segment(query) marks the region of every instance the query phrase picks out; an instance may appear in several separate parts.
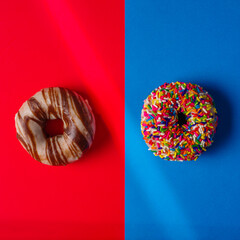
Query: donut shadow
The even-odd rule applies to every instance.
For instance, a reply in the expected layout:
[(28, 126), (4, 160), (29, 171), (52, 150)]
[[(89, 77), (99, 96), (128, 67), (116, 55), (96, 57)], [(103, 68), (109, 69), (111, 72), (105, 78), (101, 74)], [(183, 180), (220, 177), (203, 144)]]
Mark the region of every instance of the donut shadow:
[(99, 114), (96, 114), (94, 113), (96, 124), (96, 130), (93, 142), (90, 148), (84, 151), (82, 157), (70, 165), (75, 165), (80, 164), (84, 161), (90, 161), (88, 160), (94, 161), (100, 158), (97, 156), (100, 155), (103, 150), (108, 144), (109, 141), (110, 143), (110, 133), (103, 120)]
[(87, 153), (87, 155), (93, 151), (96, 155), (96, 151), (103, 149), (102, 148), (102, 146), (106, 145), (107, 142), (110, 141), (111, 136), (110, 132), (105, 123), (102, 117), (97, 111), (94, 106), (94, 105), (91, 100), (91, 98), (84, 93), (79, 91), (76, 92), (81, 95), (85, 100), (87, 100), (93, 112), (95, 118), (96, 126), (96, 131), (92, 146), (91, 146), (89, 150), (88, 149), (84, 155)]
[(82, 159), (85, 159), (85, 154), (87, 160), (87, 157), (93, 154), (96, 156), (97, 156), (98, 152), (102, 150), (104, 145), (105, 147), (108, 141), (110, 141), (110, 133), (108, 129), (101, 116), (101, 115), (95, 113), (94, 116), (95, 116), (96, 126), (96, 131), (92, 146), (85, 152), (84, 151), (84, 155)]
[(207, 153), (211, 154), (215, 150), (223, 147), (225, 143), (230, 137), (232, 133), (233, 129), (233, 121), (232, 123), (233, 115), (233, 111), (229, 98), (224, 94), (224, 90), (223, 89), (219, 89), (217, 85), (203, 84), (201, 84), (204, 89), (213, 97), (218, 114), (218, 124), (215, 135), (214, 136), (214, 141), (212, 145), (212, 146), (207, 149)]
[(229, 100), (228, 96), (224, 93), (224, 89), (219, 88), (217, 84), (217, 80), (215, 79), (208, 79), (204, 81), (200, 79), (200, 80), (195, 79), (191, 80), (186, 80), (182, 82), (191, 82), (199, 85), (211, 95), (215, 103), (218, 115), (218, 124), (215, 135), (214, 134), (213, 142), (212, 146), (209, 147), (204, 155), (208, 155), (215, 154), (215, 151), (224, 147), (224, 145), (228, 140), (230, 137), (233, 131), (233, 121), (232, 123), (233, 115), (233, 111), (230, 100)]

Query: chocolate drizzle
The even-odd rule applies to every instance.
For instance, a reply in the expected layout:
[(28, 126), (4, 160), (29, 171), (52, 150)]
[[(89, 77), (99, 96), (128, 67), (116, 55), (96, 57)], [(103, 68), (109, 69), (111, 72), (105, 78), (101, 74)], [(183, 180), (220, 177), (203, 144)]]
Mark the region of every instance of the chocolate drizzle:
[(39, 102), (33, 97), (32, 97), (28, 100), (27, 101), (28, 105), (30, 109), (35, 116), (35, 117), (41, 121), (45, 121), (47, 119), (47, 115), (46, 114), (42, 108)]
[[(95, 120), (89, 105), (76, 93), (64, 88), (46, 88), (48, 89), (43, 89), (24, 103), (17, 114), (15, 118), (17, 133), (17, 137), (20, 142), (33, 158), (41, 162), (51, 165), (65, 165), (80, 158), (83, 152), (90, 147), (95, 133)], [(57, 118), (62, 119), (64, 126), (64, 130), (63, 135), (48, 137), (44, 130), (45, 123), (49, 119), (55, 119)]]

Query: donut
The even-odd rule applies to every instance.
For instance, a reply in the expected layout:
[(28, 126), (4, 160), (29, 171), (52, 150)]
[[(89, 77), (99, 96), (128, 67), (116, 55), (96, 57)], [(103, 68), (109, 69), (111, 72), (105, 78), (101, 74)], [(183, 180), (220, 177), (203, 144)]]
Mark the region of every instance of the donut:
[[(23, 104), (15, 116), (15, 123), (17, 135), (17, 138), (26, 151), (36, 160), (44, 164), (55, 166), (66, 165), (77, 160), (82, 156), (83, 152), (91, 147), (95, 133), (95, 118), (87, 100), (84, 100), (80, 95), (75, 92), (65, 88), (55, 87), (51, 88), (45, 88), (41, 90), (25, 102)], [(45, 126), (48, 120), (53, 120), (56, 119), (61, 119), (63, 122), (63, 134), (49, 137), (45, 130)]]
[(141, 114), (141, 131), (144, 139), (150, 151), (152, 151), (154, 155), (169, 161), (188, 161), (197, 160), (203, 151), (213, 143), (213, 137), (215, 133), (218, 122), (218, 117), (213, 98), (201, 87), (196, 84), (180, 82), (174, 82), (170, 83), (165, 83), (153, 91), (151, 93), (145, 100)]

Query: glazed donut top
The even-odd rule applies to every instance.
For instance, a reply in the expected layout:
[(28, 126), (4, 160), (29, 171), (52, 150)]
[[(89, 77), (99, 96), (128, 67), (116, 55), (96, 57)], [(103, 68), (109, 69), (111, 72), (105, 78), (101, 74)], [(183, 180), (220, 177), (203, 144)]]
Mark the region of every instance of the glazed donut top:
[(179, 82), (174, 82), (170, 84), (166, 83), (156, 89), (144, 100), (144, 104), (141, 115), (141, 130), (145, 141), (150, 150), (156, 155), (166, 160), (175, 161), (187, 161), (196, 160), (201, 153), (207, 149), (205, 148), (212, 144), (218, 121), (218, 115), (212, 97), (201, 87), (195, 84)]
[[(17, 133), (17, 137), (22, 145), (34, 159), (45, 164), (52, 165), (65, 165), (78, 159), (81, 157), (83, 152), (91, 146), (95, 132), (95, 121), (94, 116), (88, 102), (75, 92), (64, 88), (55, 87), (42, 89), (22, 105), (15, 117), (15, 122)], [(44, 129), (45, 127), (46, 121), (52, 119), (62, 119), (64, 129), (63, 134), (51, 137), (48, 137)]]

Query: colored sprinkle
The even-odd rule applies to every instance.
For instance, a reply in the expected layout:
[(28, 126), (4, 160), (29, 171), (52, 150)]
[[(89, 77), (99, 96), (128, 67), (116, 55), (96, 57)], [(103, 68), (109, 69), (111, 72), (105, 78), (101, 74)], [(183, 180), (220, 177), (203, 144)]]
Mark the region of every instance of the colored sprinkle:
[[(196, 161), (203, 151), (212, 144), (218, 121), (218, 115), (212, 97), (198, 85), (189, 83), (177, 82), (175, 83), (165, 83), (153, 91), (144, 101), (141, 118), (141, 130), (146, 143), (153, 154), (169, 161)], [(178, 115), (180, 112), (184, 114), (185, 118), (185, 123), (183, 124), (179, 121)]]

